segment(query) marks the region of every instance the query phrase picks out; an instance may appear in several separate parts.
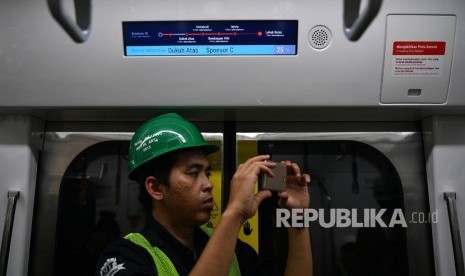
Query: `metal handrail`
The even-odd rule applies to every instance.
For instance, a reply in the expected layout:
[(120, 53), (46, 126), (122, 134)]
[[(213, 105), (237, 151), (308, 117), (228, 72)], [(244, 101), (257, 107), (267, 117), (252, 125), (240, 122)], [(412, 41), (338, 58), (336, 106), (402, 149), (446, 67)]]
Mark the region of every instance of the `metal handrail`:
[(0, 276), (6, 276), (8, 261), (11, 239), (15, 212), (17, 199), (21, 196), (19, 191), (8, 191), (8, 204), (6, 214), (3, 234), (0, 255)]
[(446, 200), (447, 204), (449, 219), (452, 242), (456, 272), (456, 276), (465, 276), (465, 269), (462, 249), (460, 233), (456, 203), (456, 192), (444, 192), (444, 199)]

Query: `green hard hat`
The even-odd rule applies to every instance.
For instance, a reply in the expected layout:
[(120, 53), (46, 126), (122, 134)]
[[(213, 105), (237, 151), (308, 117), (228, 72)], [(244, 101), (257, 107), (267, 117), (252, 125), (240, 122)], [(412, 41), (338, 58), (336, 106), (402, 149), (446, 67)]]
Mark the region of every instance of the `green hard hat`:
[(141, 125), (136, 131), (131, 140), (129, 150), (129, 179), (136, 180), (137, 170), (147, 163), (163, 155), (177, 150), (191, 148), (198, 148), (202, 150), (207, 154), (215, 152), (219, 150), (218, 146), (207, 143), (196, 126), (179, 115), (175, 113), (169, 113), (154, 118)]

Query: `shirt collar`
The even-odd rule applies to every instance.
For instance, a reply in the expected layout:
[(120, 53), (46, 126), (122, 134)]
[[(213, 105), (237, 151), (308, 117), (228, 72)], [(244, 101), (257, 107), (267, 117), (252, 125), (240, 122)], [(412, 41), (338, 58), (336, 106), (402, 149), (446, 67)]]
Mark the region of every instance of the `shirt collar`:
[(153, 246), (159, 248), (167, 254), (173, 262), (182, 262), (187, 268), (189, 272), (195, 264), (196, 260), (200, 255), (205, 247), (209, 239), (208, 235), (197, 226), (194, 230), (194, 243), (195, 255), (192, 249), (187, 247), (177, 239), (156, 220), (153, 218), (149, 218), (146, 223), (146, 227), (142, 234), (150, 243)]

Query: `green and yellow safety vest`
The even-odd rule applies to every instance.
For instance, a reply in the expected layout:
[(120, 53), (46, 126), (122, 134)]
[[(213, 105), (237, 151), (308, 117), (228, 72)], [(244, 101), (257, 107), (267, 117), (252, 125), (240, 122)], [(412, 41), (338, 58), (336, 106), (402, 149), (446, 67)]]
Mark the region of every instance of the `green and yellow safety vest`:
[[(179, 275), (175, 267), (171, 261), (165, 253), (157, 247), (153, 247), (150, 243), (142, 234), (138, 233), (131, 233), (123, 237), (126, 239), (146, 249), (152, 257), (154, 261), (159, 276), (179, 276)], [(228, 276), (239, 276), (241, 275), (239, 266), (236, 255), (234, 253), (230, 270)], [(200, 227), (207, 235), (211, 236), (213, 232), (212, 229), (204, 227)]]

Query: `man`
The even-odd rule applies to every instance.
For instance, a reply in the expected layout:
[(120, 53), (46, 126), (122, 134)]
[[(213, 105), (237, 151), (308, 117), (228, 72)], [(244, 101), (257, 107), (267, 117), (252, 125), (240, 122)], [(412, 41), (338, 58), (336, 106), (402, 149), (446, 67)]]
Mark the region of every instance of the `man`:
[[(141, 233), (130, 234), (122, 240), (111, 245), (103, 252), (97, 265), (96, 274), (100, 276), (145, 275), (258, 275), (260, 268), (255, 251), (237, 238), (241, 225), (256, 212), (260, 203), (265, 199), (271, 196), (271, 192), (267, 190), (254, 193), (254, 187), (260, 173), (273, 176), (272, 169), (277, 165), (272, 162), (266, 162), (270, 156), (262, 155), (251, 158), (239, 166), (231, 181), (230, 199), (214, 232), (198, 228), (209, 220), (213, 204), (212, 192), (213, 186), (209, 179), (210, 169), (207, 155), (218, 150), (217, 146), (206, 143), (198, 129), (194, 125), (178, 115), (172, 113), (159, 116), (143, 124), (136, 132), (131, 141), (129, 153), (129, 178), (137, 181), (141, 186), (140, 200), (149, 215), (146, 229)], [(304, 229), (289, 229), (289, 251), (284, 275), (312, 275), (312, 264), (309, 231)], [(307, 186), (311, 180), (308, 174), (301, 174), (297, 163), (284, 162), (290, 173), (287, 178), (287, 190), (280, 192), (279, 206), (283, 208), (306, 208), (309, 204), (309, 196)]]

